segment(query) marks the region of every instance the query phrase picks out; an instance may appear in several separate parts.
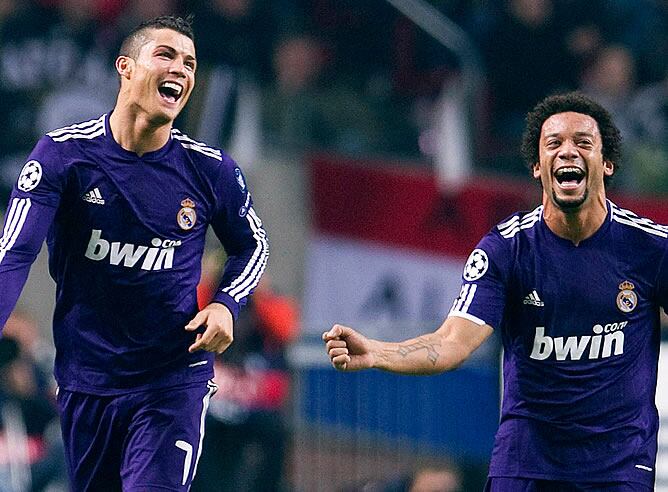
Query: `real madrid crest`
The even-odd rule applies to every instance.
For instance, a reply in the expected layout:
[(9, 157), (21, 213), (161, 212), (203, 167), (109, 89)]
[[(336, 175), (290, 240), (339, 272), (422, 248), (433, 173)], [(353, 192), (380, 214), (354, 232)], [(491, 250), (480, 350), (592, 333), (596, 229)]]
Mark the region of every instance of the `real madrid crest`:
[(182, 199), (181, 204), (182, 208), (178, 211), (177, 216), (177, 222), (180, 228), (184, 230), (189, 230), (193, 228), (196, 222), (197, 218), (195, 207), (195, 203), (191, 198), (187, 198), (183, 200)]
[(619, 284), (620, 291), (616, 299), (616, 303), (619, 310), (625, 313), (628, 313), (634, 310), (638, 303), (638, 299), (637, 295), (634, 291), (635, 285), (627, 280), (626, 280)]

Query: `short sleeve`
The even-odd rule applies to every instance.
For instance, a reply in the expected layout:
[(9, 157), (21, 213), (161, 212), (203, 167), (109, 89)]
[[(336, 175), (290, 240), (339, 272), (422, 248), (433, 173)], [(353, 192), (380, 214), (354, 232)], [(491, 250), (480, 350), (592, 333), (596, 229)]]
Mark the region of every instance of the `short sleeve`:
[(495, 329), (499, 327), (503, 318), (507, 295), (511, 265), (510, 242), (494, 232), (490, 232), (482, 239), (471, 253), (466, 261), (462, 274), (462, 283), (459, 295), (455, 300), (448, 315), (465, 318), (480, 325), (488, 324)]

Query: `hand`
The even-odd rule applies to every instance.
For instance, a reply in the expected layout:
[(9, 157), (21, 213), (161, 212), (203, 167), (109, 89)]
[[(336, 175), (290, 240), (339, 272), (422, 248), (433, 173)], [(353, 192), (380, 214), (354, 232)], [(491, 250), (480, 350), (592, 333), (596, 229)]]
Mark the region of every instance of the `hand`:
[(190, 353), (200, 350), (204, 350), (210, 352), (222, 353), (230, 346), (233, 340), (233, 318), (231, 313), (225, 305), (218, 303), (211, 303), (200, 311), (196, 315), (185, 327), (186, 330), (193, 331), (197, 329), (201, 326), (205, 326), (205, 331), (196, 335), (195, 341), (188, 349)]
[(334, 367), (339, 370), (346, 371), (352, 371), (374, 367), (374, 356), (372, 350), (373, 341), (365, 337), (351, 328), (341, 325), (336, 324), (327, 332), (323, 333), (322, 338), (326, 345), (328, 355)]

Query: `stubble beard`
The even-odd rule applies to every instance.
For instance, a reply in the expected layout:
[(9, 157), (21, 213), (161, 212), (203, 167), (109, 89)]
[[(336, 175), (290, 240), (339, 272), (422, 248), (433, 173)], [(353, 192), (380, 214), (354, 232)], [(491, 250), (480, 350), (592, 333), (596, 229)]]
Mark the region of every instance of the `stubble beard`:
[(585, 189), (581, 197), (569, 200), (562, 199), (557, 196), (555, 191), (553, 189), (552, 196), (552, 200), (557, 206), (561, 210), (565, 212), (574, 212), (578, 210), (584, 204), (588, 197), (588, 189)]

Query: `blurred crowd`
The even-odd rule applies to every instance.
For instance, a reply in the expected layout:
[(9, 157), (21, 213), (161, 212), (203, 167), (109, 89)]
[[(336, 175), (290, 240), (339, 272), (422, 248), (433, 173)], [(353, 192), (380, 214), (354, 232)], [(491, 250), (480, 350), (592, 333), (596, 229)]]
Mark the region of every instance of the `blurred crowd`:
[[(431, 150), (425, 137), (433, 134), (439, 95), (460, 81), (463, 62), (385, 0), (154, 0), (0, 0), (0, 117), (4, 120), (0, 137), (0, 180), (6, 189), (37, 138), (46, 131), (109, 111), (118, 86), (113, 64), (121, 38), (139, 21), (167, 12), (194, 13), (199, 63), (198, 88), (177, 126), (192, 136), (225, 148), (243, 165), (255, 162), (262, 153), (328, 150), (344, 154), (402, 157), (418, 162), (429, 162)], [(459, 27), (479, 54), (481, 83), (473, 101), (473, 163), (482, 172), (525, 173), (518, 151), (524, 115), (543, 96), (554, 91), (580, 89), (600, 101), (613, 112), (626, 144), (625, 169), (617, 179), (620, 187), (647, 192), (668, 192), (668, 0), (494, 0), (426, 0), (436, 14)]]

